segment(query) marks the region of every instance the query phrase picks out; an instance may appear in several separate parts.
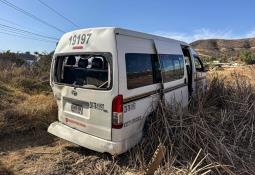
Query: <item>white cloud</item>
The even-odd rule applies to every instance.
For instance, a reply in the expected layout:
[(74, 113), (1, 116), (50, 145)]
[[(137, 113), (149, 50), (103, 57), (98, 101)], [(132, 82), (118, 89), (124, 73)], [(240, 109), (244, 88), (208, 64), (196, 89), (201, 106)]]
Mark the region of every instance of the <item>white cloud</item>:
[(249, 32), (243, 35), (237, 35), (233, 34), (232, 30), (220, 30), (214, 31), (207, 29), (203, 28), (195, 31), (191, 34), (174, 32), (169, 32), (159, 31), (152, 33), (154, 34), (166, 37), (184, 41), (189, 43), (197, 40), (206, 39), (233, 39), (244, 38), (248, 38), (255, 37), (255, 30)]
[(252, 31), (251, 31), (248, 33), (246, 35), (247, 38), (255, 38), (255, 30), (254, 30)]

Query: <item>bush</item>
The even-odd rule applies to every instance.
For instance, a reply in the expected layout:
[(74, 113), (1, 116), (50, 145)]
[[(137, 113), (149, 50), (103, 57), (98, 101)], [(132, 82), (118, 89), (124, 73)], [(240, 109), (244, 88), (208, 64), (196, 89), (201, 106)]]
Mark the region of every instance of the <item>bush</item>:
[(43, 77), (49, 77), (50, 73), (51, 64), (52, 60), (53, 53), (49, 54), (40, 55), (40, 57), (39, 61), (35, 63), (32, 67), (32, 71), (37, 75)]
[(254, 64), (255, 64), (255, 54), (251, 53), (253, 52), (246, 51), (244, 52), (242, 52), (240, 56), (242, 61), (249, 65)]
[(36, 93), (45, 92), (50, 92), (51, 90), (50, 86), (48, 81), (40, 81), (39, 79), (23, 77), (17, 77), (13, 79), (13, 82), (16, 82), (14, 86), (18, 88), (26, 93)]
[(39, 93), (43, 91), (45, 91), (50, 92), (51, 90), (49, 83), (50, 67), (51, 59), (47, 61), (47, 65), (39, 63), (39, 62), (34, 65), (30, 66), (21, 66), (13, 65), (9, 67), (5, 68), (0, 69), (0, 81), (10, 86), (20, 90), (26, 93)]
[(13, 65), (20, 66), (24, 64), (25, 64), (25, 60), (22, 58), (20, 58), (18, 54), (10, 52), (11, 51), (6, 51), (8, 52), (0, 53), (0, 66), (1, 70), (3, 68), (11, 67)]

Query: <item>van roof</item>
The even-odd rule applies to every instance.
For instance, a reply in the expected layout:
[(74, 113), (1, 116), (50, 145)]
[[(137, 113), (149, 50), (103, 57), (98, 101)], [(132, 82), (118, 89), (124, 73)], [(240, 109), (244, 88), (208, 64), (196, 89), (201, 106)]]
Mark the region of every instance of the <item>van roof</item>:
[(121, 28), (117, 27), (96, 27), (94, 28), (85, 28), (72, 31), (65, 33), (67, 34), (73, 32), (77, 32), (83, 30), (92, 30), (96, 31), (103, 30), (111, 30), (115, 32), (113, 33), (119, 34), (131, 36), (138, 37), (138, 38), (151, 39), (164, 40), (169, 42), (170, 41), (185, 45), (189, 45), (189, 44), (183, 41), (178, 40), (161, 36), (146, 33), (132, 30), (128, 29)]
[[(118, 34), (123, 35), (130, 36), (143, 39), (151, 40), (155, 40), (162, 41), (170, 43), (174, 45), (181, 45), (190, 46), (187, 43), (173, 39), (168, 38), (151, 34), (149, 34), (141, 32), (115, 27), (99, 27), (95, 28), (87, 28), (71, 31), (64, 34), (60, 39), (55, 50), (54, 54), (57, 55), (69, 53), (86, 52), (115, 52), (115, 47), (116, 41), (114, 35)], [(80, 34), (84, 34), (87, 33), (93, 33), (93, 35), (89, 35), (92, 37), (88, 41), (94, 40), (91, 42), (84, 47), (78, 48), (78, 49), (74, 47), (74, 44), (70, 45), (72, 37), (77, 35)], [(98, 36), (99, 37), (94, 37), (94, 36)]]

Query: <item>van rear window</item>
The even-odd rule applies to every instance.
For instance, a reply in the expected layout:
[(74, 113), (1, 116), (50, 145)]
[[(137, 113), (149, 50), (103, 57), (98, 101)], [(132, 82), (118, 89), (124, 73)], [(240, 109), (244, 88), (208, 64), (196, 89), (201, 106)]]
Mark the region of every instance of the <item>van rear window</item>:
[(111, 69), (110, 58), (104, 55), (96, 54), (86, 54), (82, 55), (73, 55), (61, 56), (57, 57), (55, 61), (54, 76), (54, 81), (57, 83), (78, 87), (97, 89), (109, 89), (111, 86)]

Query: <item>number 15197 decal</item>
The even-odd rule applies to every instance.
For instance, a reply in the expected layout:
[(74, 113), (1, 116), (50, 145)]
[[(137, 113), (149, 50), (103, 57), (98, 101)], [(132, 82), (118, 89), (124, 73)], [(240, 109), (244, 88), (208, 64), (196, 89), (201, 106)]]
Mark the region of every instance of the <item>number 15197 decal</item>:
[(71, 46), (80, 45), (88, 44), (91, 36), (93, 34), (89, 33), (87, 34), (81, 34), (75, 35), (77, 34), (70, 36), (69, 40), (69, 44), (70, 46), (73, 45)]

